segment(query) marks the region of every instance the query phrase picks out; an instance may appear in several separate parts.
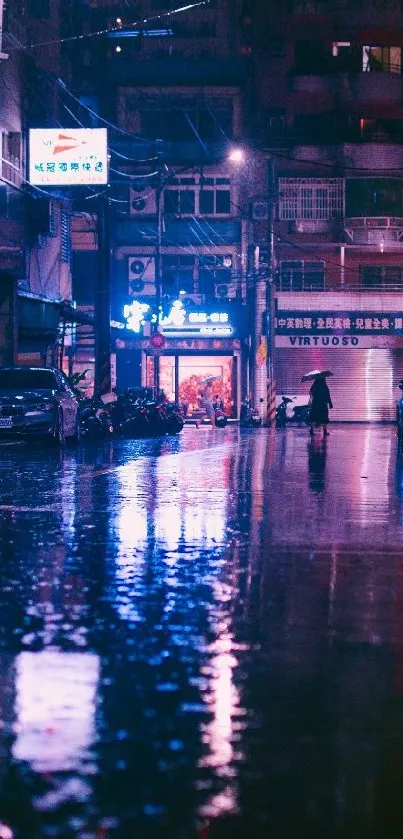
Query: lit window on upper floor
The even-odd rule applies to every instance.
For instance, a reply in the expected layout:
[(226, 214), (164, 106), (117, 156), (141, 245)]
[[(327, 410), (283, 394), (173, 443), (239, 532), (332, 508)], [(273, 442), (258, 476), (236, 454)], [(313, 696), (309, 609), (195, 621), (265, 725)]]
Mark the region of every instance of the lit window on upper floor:
[(394, 143), (403, 143), (403, 129), (401, 119), (367, 119), (361, 118), (359, 122), (359, 135), (360, 139), (367, 142)]
[(392, 73), (400, 75), (402, 71), (402, 48), (399, 46), (385, 46), (370, 45), (362, 47), (362, 70), (365, 72), (381, 72)]
[(351, 42), (345, 41), (341, 41), (337, 42), (333, 42), (332, 47), (332, 53), (333, 57), (339, 57), (345, 51), (351, 51)]

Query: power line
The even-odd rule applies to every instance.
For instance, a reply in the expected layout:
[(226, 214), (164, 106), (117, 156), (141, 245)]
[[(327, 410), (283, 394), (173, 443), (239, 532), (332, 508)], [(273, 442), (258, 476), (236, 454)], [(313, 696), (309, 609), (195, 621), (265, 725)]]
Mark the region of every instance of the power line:
[(199, 2), (193, 3), (168, 11), (129, 23), (123, 28), (121, 24), (88, 33), (83, 33), (31, 44), (19, 46), (11, 49), (23, 51), (76, 41), (80, 41), (96, 37), (99, 37), (127, 29), (133, 29), (142, 27), (150, 23), (156, 22), (193, 9), (199, 7), (209, 5), (212, 0), (199, 0)]
[(56, 81), (64, 91), (82, 107), (98, 120), (111, 129), (133, 140), (147, 144), (149, 144), (153, 141), (131, 133), (108, 120), (102, 117), (95, 111), (83, 102), (69, 89), (64, 81), (59, 76)]

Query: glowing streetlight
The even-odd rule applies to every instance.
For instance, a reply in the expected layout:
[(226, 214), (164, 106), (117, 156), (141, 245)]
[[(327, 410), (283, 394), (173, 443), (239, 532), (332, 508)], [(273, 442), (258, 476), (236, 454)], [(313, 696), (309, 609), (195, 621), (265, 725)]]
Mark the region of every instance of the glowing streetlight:
[(229, 152), (228, 157), (228, 161), (237, 165), (240, 165), (244, 163), (246, 159), (246, 155), (244, 150), (240, 147), (233, 147)]

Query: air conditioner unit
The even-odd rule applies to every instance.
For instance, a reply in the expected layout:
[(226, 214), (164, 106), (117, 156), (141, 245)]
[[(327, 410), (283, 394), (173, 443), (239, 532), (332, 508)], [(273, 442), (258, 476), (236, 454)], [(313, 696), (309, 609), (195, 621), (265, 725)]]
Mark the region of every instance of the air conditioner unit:
[(130, 296), (136, 297), (149, 296), (155, 296), (156, 291), (155, 280), (155, 257), (139, 255), (137, 256), (132, 256), (128, 258), (128, 269), (129, 291)]
[(155, 191), (150, 184), (142, 183), (129, 188), (129, 212), (130, 216), (137, 216), (156, 215), (157, 210), (156, 205), (156, 195)]
[(269, 211), (268, 202), (263, 200), (254, 200), (252, 203), (252, 216), (253, 220), (258, 221), (263, 221), (268, 220), (269, 215)]
[(236, 288), (235, 283), (229, 282), (230, 283), (224, 282), (217, 282), (215, 286), (215, 296), (220, 299), (234, 299), (236, 296)]

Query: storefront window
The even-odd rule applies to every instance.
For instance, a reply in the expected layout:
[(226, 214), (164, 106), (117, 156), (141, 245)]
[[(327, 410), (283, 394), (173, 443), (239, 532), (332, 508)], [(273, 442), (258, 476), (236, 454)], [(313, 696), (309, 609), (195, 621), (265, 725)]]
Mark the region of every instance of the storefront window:
[(175, 401), (175, 358), (172, 356), (168, 356), (160, 358), (160, 386), (169, 401)]
[[(234, 381), (234, 356), (204, 356), (182, 355), (178, 357), (163, 354), (160, 358), (160, 385), (166, 396), (171, 401), (177, 400), (186, 405), (188, 418), (201, 413), (201, 409), (199, 396), (204, 380), (211, 379), (213, 397), (219, 397), (223, 401), (225, 413), (229, 416), (236, 416), (236, 397)], [(146, 385), (152, 388), (154, 379), (154, 356), (147, 356), (146, 367)]]
[(225, 411), (229, 416), (233, 416), (234, 404), (233, 381), (233, 356), (179, 356), (179, 400), (188, 405), (188, 415), (197, 414), (200, 410), (199, 394), (203, 381), (208, 378), (213, 378), (212, 385), (213, 397), (219, 396), (223, 401)]

